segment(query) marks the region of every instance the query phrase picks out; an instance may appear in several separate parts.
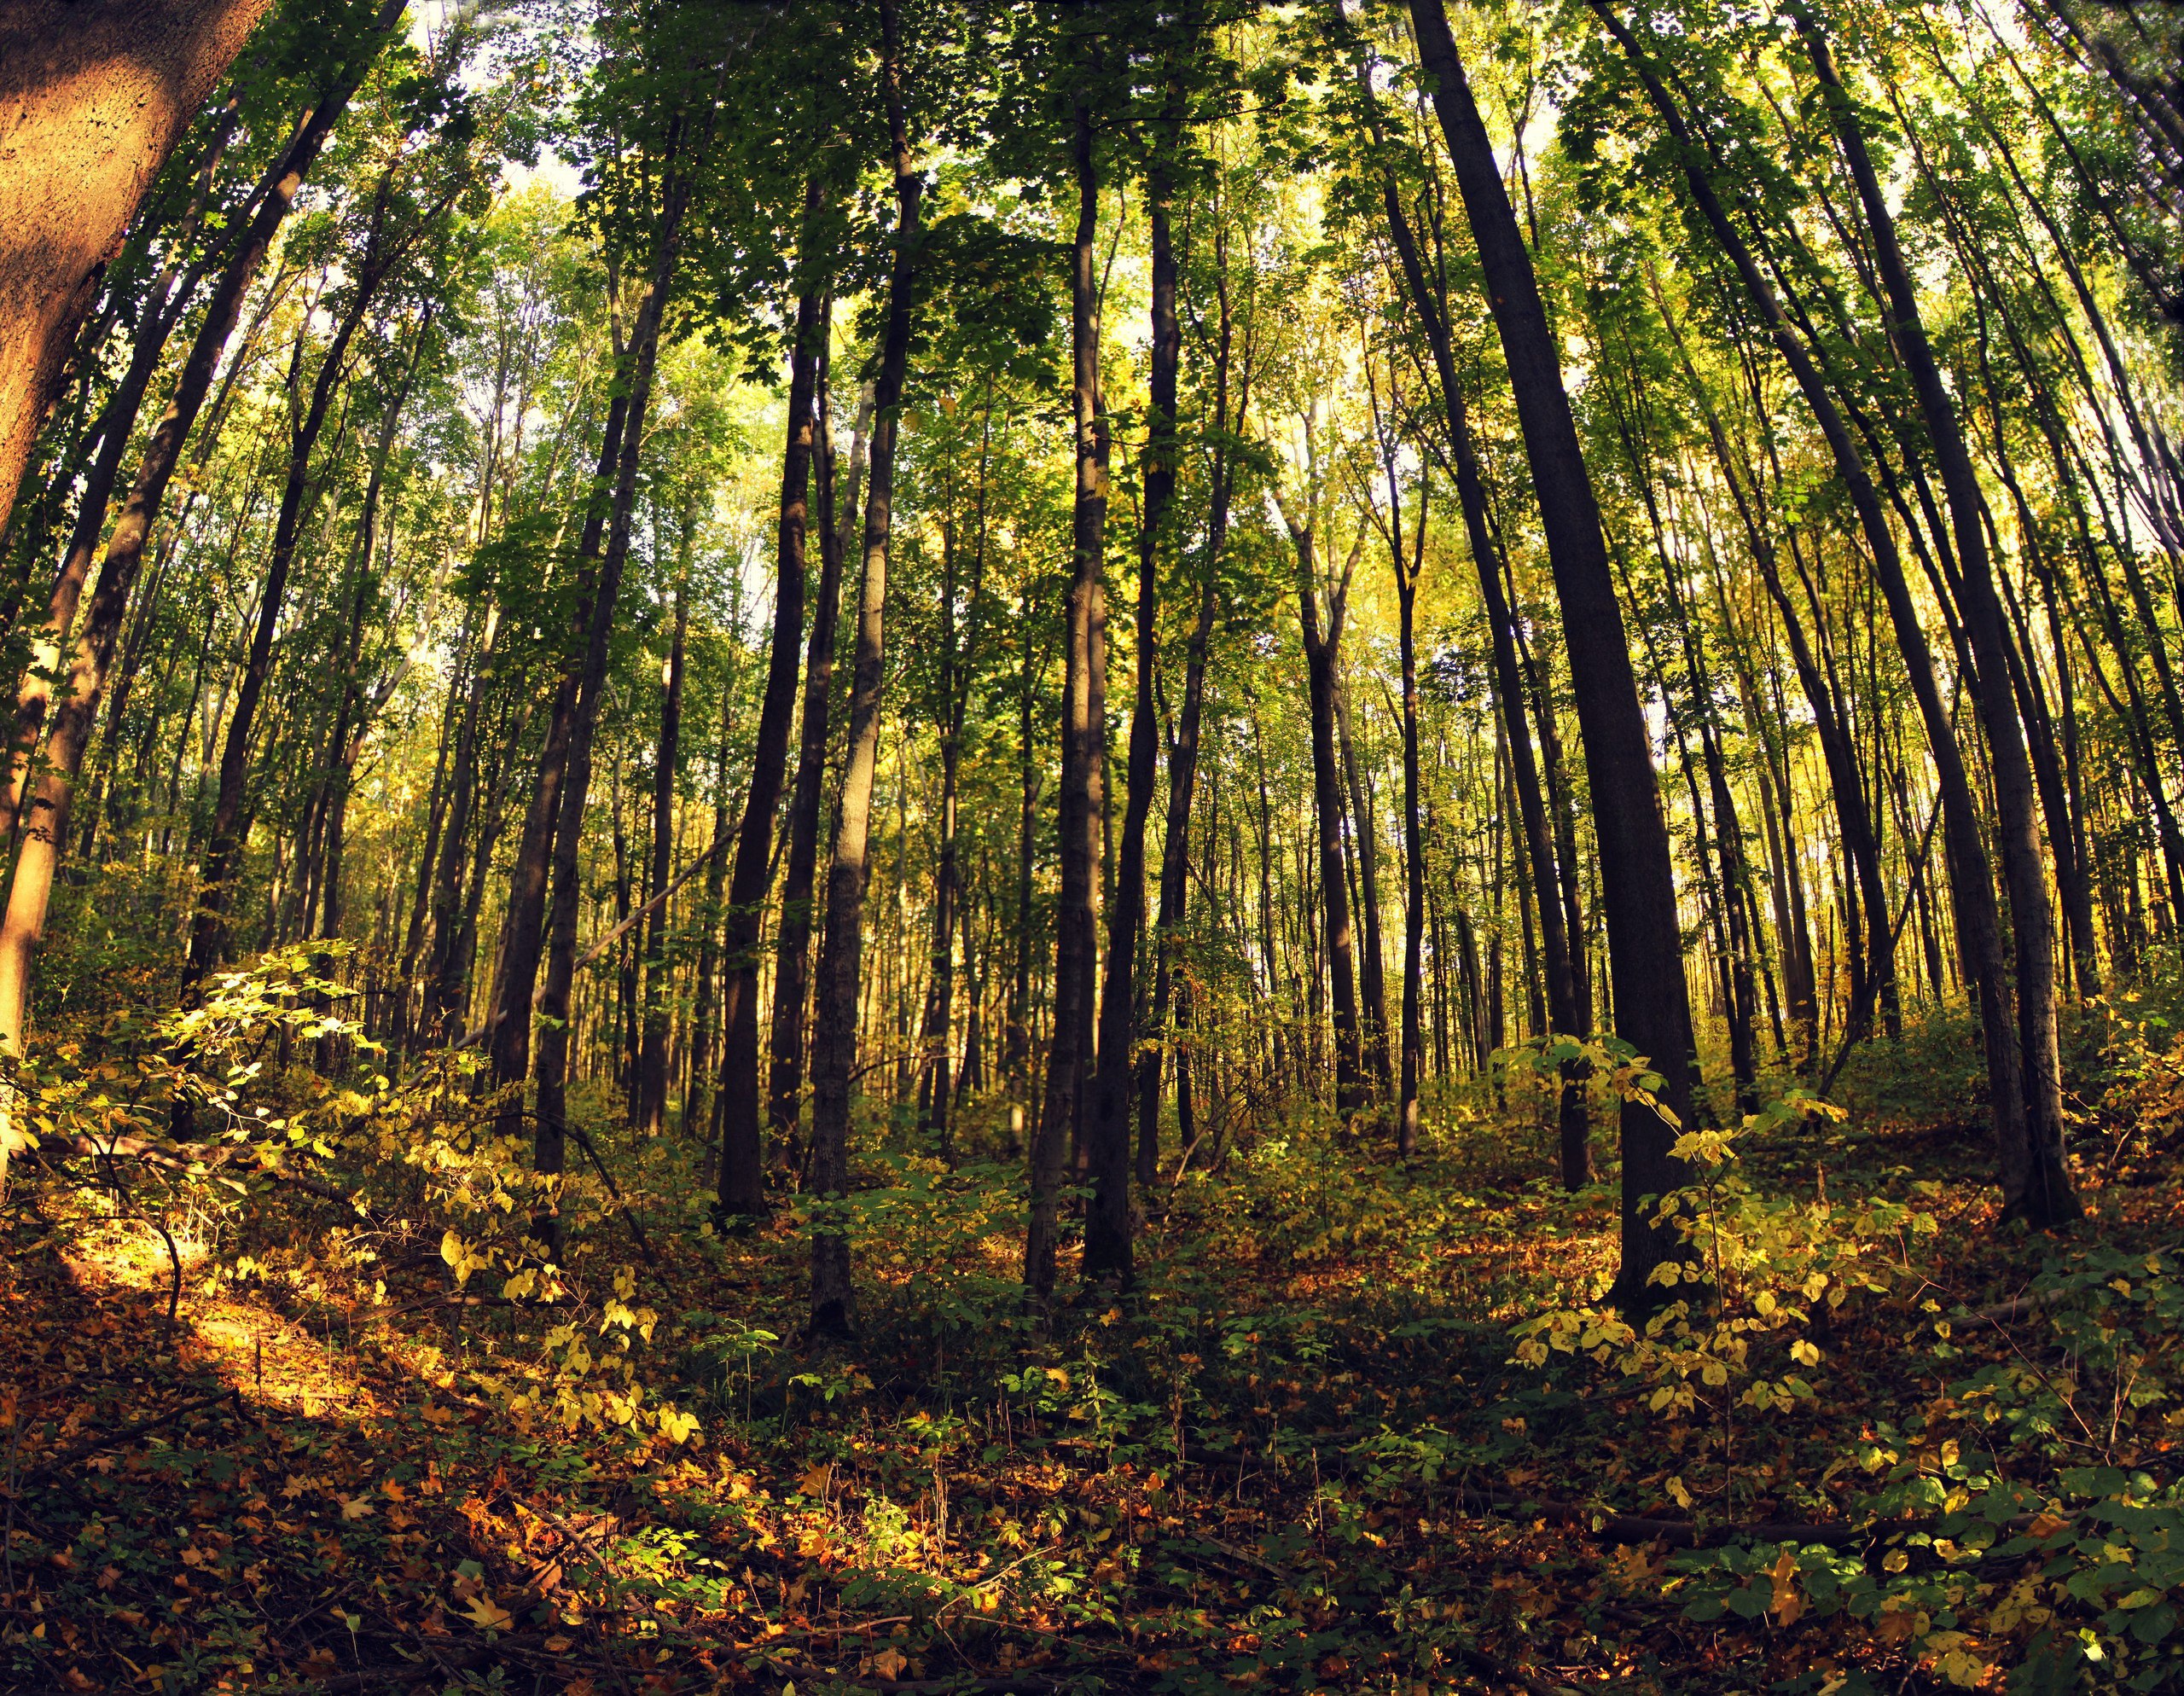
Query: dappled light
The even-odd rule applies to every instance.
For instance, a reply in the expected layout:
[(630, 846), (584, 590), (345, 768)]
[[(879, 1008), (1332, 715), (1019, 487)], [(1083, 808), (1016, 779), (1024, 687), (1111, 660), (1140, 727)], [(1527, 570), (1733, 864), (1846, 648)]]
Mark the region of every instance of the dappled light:
[(0, 1692), (206, 1696), (1585, 1696), (2184, 1693), (2184, 13), (2170, 0), (88, 0), (0, 5), (0, 659), (17, 695), (0, 729)]

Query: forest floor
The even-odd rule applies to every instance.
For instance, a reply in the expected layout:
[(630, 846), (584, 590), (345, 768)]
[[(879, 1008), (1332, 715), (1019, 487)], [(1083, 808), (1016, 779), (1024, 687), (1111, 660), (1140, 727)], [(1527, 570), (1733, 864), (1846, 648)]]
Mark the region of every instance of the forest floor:
[[(1713, 1298), (1634, 1338), (1586, 1303), (1613, 1269), (1613, 1189), (1565, 1195), (1538, 1179), (1550, 1148), (1532, 1101), (1443, 1103), (1415, 1163), (1306, 1122), (1236, 1145), (1218, 1171), (1161, 1185), (1131, 1293), (1084, 1292), (1034, 1327), (1014, 1285), (1020, 1206), (1004, 1167), (872, 1153), (857, 1209), (862, 1335), (846, 1349), (802, 1348), (806, 1216), (793, 1205), (754, 1235), (715, 1237), (686, 1146), (595, 1133), (630, 1213), (601, 1194), (559, 1282), (504, 1270), (481, 1220), (520, 1217), (520, 1196), (443, 1182), (481, 1146), (431, 1130), (323, 1143), (306, 1185), (68, 1153), (65, 1124), (16, 1179), (0, 1221), (0, 1417), (7, 1429), (0, 1688), (28, 1691), (825, 1692), (1682, 1691), (2184, 1688), (2172, 1589), (2183, 1577), (2184, 1525), (2168, 1454), (2184, 1420), (2168, 1395), (2184, 1298), (2174, 1153), (2184, 1060), (2146, 1031), (2080, 1132), (2088, 1220), (2045, 1237), (1999, 1228), (1975, 1123), (1942, 1105), (1831, 1120), (1765, 1116), (1716, 1167), (1702, 1218)], [(1868, 1089), (1925, 1065), (1914, 1048), (1867, 1067)]]

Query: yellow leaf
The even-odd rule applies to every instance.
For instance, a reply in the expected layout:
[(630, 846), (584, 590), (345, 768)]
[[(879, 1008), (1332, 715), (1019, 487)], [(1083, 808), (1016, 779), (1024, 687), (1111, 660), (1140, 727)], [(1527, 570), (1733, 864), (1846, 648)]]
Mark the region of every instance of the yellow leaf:
[(509, 1612), (496, 1604), (488, 1594), (482, 1593), (469, 1600), (462, 1612), (479, 1629), (489, 1630), (504, 1629), (513, 1623), (514, 1617)]
[(808, 1497), (817, 1497), (824, 1495), (829, 1484), (833, 1468), (831, 1463), (821, 1462), (811, 1466), (801, 1477), (799, 1488), (801, 1493)]
[(1793, 1554), (1786, 1549), (1780, 1556), (1770, 1573), (1772, 1583), (1771, 1610), (1784, 1627), (1796, 1623), (1804, 1610), (1804, 1604), (1796, 1588), (1797, 1561)]
[(371, 1515), (375, 1511), (368, 1499), (358, 1497), (343, 1497), (340, 1507), (343, 1520), (353, 1522)]
[(2036, 1540), (2044, 1540), (2065, 1528), (2071, 1522), (2066, 1517), (2049, 1513), (2042, 1513), (2035, 1518), (2026, 1528), (2026, 1535)]

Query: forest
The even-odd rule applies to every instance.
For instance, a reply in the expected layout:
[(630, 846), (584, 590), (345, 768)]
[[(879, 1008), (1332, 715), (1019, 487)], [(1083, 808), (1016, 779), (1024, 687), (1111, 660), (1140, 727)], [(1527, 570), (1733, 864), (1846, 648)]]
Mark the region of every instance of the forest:
[(1369, 1696), (2184, 1692), (2184, 5), (2158, 0), (0, 0), (0, 1691), (660, 1696)]

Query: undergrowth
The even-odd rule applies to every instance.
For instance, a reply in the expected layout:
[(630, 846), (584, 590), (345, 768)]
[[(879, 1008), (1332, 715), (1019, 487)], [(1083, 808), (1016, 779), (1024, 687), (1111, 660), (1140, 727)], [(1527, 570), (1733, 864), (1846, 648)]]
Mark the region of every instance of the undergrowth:
[[(698, 1148), (629, 1136), (611, 1100), (584, 1104), (579, 1171), (540, 1180), (462, 1059), (398, 1077), (361, 1053), (338, 1088), (301, 1064), (346, 1035), (299, 954), (232, 978), (186, 1031), (107, 1030), (44, 1054), (13, 1096), (37, 1149), (19, 1158), (3, 1221), (6, 1561), (0, 1683), (22, 1691), (827, 1690), (1457, 1691), (2158, 1690), (2184, 1687), (2175, 1587), (2184, 1577), (2176, 1141), (2184, 1122), (2184, 1049), (2153, 1002), (2106, 1008), (2088, 1045), (2076, 1155), (2093, 1216), (2050, 1238), (1998, 1227), (1972, 1105), (1931, 1081), (1914, 1115), (1889, 1116), (1890, 1075), (1948, 1043), (1942, 1029), (1862, 1055), (1833, 1110), (1789, 1089), (1749, 1122), (1686, 1135), (1704, 1182), (1668, 1203), (1690, 1246), (1642, 1324), (1600, 1306), (1614, 1267), (1615, 1193), (1550, 1186), (1548, 1084), (1523, 1063), (1435, 1104), (1414, 1162), (1304, 1110), (1261, 1125), (1147, 1194), (1138, 1287), (1091, 1290), (1037, 1322), (1020, 1302), (1021, 1176), (984, 1121), (953, 1168), (877, 1111), (862, 1125), (855, 1203), (862, 1333), (849, 1348), (802, 1346), (806, 1208), (795, 1194), (748, 1235), (715, 1231)], [(565, 1259), (538, 1261), (530, 1222), (552, 1210), (565, 1222)], [(197, 1090), (194, 1144), (164, 1137), (175, 1089)]]

